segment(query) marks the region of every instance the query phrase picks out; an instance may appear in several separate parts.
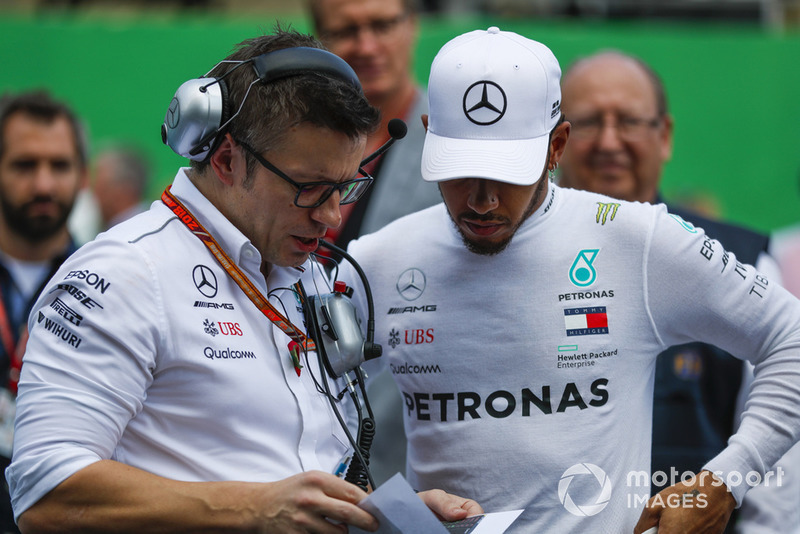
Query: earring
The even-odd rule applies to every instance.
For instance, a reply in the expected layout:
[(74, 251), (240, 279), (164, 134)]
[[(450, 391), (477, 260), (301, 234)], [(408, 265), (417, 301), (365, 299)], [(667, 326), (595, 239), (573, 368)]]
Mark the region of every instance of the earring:
[(549, 176), (550, 182), (554, 181), (555, 173), (558, 167), (558, 162), (553, 162), (553, 163), (552, 167), (548, 169)]

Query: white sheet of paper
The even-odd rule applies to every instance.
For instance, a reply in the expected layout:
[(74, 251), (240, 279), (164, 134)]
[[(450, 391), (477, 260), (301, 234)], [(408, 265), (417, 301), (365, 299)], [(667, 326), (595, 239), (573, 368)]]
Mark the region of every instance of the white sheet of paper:
[[(427, 534), (448, 534), (447, 530), (416, 494), (401, 474), (397, 473), (359, 503), (359, 506), (377, 518), (380, 524), (377, 534), (417, 534), (423, 532)], [(522, 509), (508, 512), (488, 513), (472, 533), (476, 534), (502, 534), (511, 523), (518, 517)], [(349, 532), (359, 534), (368, 534), (367, 532), (351, 526)]]
[(516, 510), (501, 512), (489, 513), (485, 514), (483, 520), (478, 523), (477, 527), (473, 530), (471, 534), (501, 534), (513, 523), (523, 510)]

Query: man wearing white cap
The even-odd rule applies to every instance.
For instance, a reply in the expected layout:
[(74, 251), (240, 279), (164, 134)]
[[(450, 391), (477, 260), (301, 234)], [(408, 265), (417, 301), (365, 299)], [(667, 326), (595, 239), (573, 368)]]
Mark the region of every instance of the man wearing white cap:
[[(720, 531), (748, 488), (771, 475), (771, 483), (779, 483), (769, 467), (799, 438), (800, 423), (800, 301), (728, 252), (697, 229), (658, 206), (625, 202), (592, 193), (559, 188), (547, 178), (560, 160), (571, 129), (560, 113), (560, 66), (548, 47), (515, 34), (492, 28), (462, 35), (445, 44), (434, 60), (429, 81), (429, 123), (422, 163), (422, 177), (438, 183), (445, 203), (412, 214), (350, 244), (349, 249), (369, 277), (375, 305), (375, 339), (384, 345), (383, 363), (389, 366), (405, 401), (405, 427), (409, 442), (407, 477), (416, 489), (437, 487), (476, 499), (488, 511), (525, 509), (508, 532), (642, 532), (657, 525), (660, 534)], [(694, 476), (688, 475), (649, 500), (653, 376), (656, 357), (665, 347), (693, 339), (711, 342), (737, 355), (748, 354), (757, 369), (747, 412), (729, 446)]]

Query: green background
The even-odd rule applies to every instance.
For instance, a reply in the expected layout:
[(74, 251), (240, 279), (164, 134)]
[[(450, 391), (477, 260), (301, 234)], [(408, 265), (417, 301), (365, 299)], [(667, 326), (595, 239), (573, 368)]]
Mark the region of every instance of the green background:
[[(423, 17), (416, 56), (416, 74), (421, 83), (427, 80), (429, 66), (437, 50), (449, 39), (466, 31), (496, 25), (548, 44), (565, 68), (577, 57), (602, 48), (617, 48), (638, 55), (651, 63), (664, 79), (676, 124), (674, 158), (668, 165), (662, 186), (667, 199), (680, 200), (698, 196), (715, 198), (721, 217), (765, 231), (800, 222), (800, 32), (769, 30), (751, 26), (633, 22), (585, 22)], [(0, 91), (46, 87), (73, 106), (88, 124), (92, 152), (112, 141), (127, 140), (140, 144), (152, 158), (157, 173), (150, 195), (155, 198), (185, 161), (160, 143), (160, 126), (174, 91), (185, 80), (202, 75), (242, 40), (271, 30), (276, 16), (182, 15), (171, 13), (130, 15), (49, 13), (35, 15), (0, 13)], [(305, 32), (310, 26), (302, 16), (290, 15), (280, 19)]]

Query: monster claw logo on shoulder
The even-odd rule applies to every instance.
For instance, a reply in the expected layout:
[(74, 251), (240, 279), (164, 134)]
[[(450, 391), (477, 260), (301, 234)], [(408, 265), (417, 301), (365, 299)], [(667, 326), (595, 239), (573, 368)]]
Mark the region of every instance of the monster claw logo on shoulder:
[(596, 222), (604, 226), (608, 220), (613, 221), (616, 215), (617, 211), (620, 207), (620, 203), (605, 203), (597, 202), (598, 208), (596, 216)]
[(586, 287), (592, 284), (596, 281), (597, 275), (596, 271), (592, 265), (600, 249), (584, 249), (579, 252), (570, 269), (569, 274), (570, 281), (576, 286), (581, 287)]

